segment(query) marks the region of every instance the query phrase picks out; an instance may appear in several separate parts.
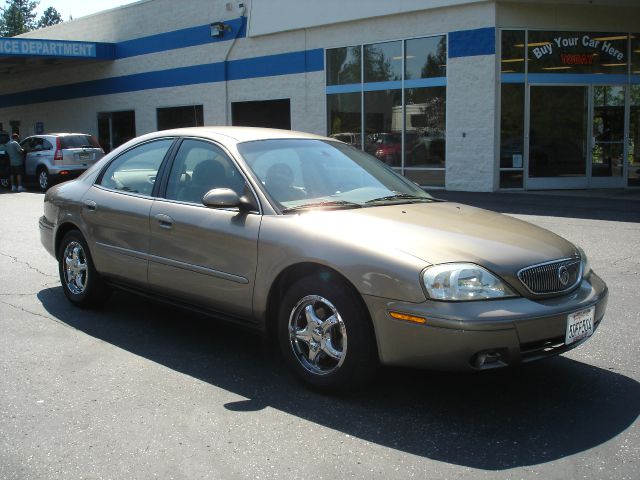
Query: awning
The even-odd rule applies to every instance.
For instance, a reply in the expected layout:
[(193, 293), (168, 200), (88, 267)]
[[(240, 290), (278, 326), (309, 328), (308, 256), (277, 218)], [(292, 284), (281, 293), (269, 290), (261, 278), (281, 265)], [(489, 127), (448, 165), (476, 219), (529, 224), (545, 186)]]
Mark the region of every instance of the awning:
[(81, 61), (107, 61), (115, 59), (115, 44), (109, 43), (43, 39), (9, 37), (0, 37), (0, 72), (9, 72), (18, 67), (40, 66), (50, 64), (69, 63)]

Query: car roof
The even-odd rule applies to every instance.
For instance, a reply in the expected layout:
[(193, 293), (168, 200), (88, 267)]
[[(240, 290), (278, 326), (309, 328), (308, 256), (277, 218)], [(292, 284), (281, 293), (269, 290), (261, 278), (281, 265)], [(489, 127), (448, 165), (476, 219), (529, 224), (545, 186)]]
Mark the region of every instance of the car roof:
[(308, 133), (289, 130), (276, 129), (257, 127), (219, 126), (206, 126), (204, 127), (195, 127), (166, 130), (153, 133), (153, 137), (170, 135), (185, 136), (197, 136), (208, 137), (214, 139), (221, 137), (225, 137), (238, 143), (249, 141), (275, 139), (307, 139), (326, 140), (327, 137)]

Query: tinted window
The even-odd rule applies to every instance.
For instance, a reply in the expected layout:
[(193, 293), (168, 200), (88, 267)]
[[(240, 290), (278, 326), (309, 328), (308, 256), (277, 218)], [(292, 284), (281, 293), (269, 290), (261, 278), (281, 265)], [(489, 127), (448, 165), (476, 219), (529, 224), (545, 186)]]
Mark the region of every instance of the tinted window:
[(245, 187), (244, 179), (233, 163), (221, 148), (213, 144), (198, 140), (188, 139), (183, 141), (177, 154), (170, 173), (167, 187), (166, 198), (176, 200), (195, 203), (202, 203), (202, 199), (209, 190), (216, 188), (229, 188), (233, 190), (239, 195), (243, 195)]
[(62, 149), (79, 148), (87, 147), (96, 148), (101, 148), (97, 141), (93, 136), (89, 135), (68, 135), (60, 137), (60, 144)]
[(364, 82), (376, 82), (401, 80), (402, 76), (402, 42), (398, 41), (367, 45), (364, 46)]
[(405, 79), (413, 79), (437, 77), (442, 77), (446, 76), (447, 51), (446, 48), (446, 35), (408, 40), (406, 42), (406, 56)]
[(202, 126), (204, 124), (203, 119), (203, 105), (195, 105), (191, 106), (157, 108), (157, 120), (158, 130), (163, 130), (175, 128)]
[(361, 79), (361, 50), (360, 46), (355, 46), (351, 47), (345, 47), (330, 49), (326, 51), (327, 77), (327, 85), (340, 85), (345, 84), (360, 83)]
[(159, 168), (165, 156), (173, 141), (172, 139), (164, 139), (143, 144), (126, 151), (111, 162), (103, 174), (99, 184), (106, 188), (145, 195), (151, 195)]

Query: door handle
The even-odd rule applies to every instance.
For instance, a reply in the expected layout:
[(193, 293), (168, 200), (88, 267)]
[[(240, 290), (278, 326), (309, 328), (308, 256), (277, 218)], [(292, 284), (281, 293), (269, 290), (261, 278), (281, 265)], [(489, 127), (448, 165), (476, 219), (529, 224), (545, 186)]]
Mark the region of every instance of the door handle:
[(95, 201), (91, 200), (85, 200), (84, 203), (84, 208), (90, 212), (95, 212), (97, 208), (97, 205)]
[(170, 216), (163, 214), (156, 214), (154, 217), (157, 221), (160, 227), (166, 229), (172, 229), (173, 227), (173, 220)]

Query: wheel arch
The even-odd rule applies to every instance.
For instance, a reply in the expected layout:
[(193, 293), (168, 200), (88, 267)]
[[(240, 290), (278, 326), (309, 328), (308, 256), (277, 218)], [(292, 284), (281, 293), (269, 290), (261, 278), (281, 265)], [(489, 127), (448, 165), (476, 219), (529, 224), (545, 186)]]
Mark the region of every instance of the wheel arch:
[(378, 351), (376, 330), (368, 308), (362, 297), (362, 295), (351, 281), (337, 270), (322, 264), (310, 262), (303, 262), (288, 266), (282, 271), (278, 275), (273, 282), (268, 293), (265, 317), (265, 325), (268, 338), (277, 338), (277, 323), (280, 303), (288, 288), (298, 280), (305, 277), (312, 276), (318, 276), (327, 282), (332, 281), (340, 281), (355, 294), (361, 304), (361, 306), (366, 313), (367, 321), (373, 333), (376, 345)]
[(67, 221), (58, 226), (56, 230), (54, 242), (54, 250), (57, 259), (61, 241), (64, 237), (69, 231), (76, 230), (86, 239), (86, 238), (79, 226), (72, 222)]

